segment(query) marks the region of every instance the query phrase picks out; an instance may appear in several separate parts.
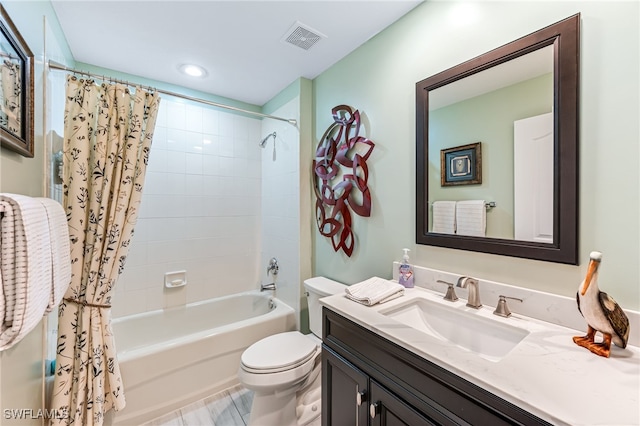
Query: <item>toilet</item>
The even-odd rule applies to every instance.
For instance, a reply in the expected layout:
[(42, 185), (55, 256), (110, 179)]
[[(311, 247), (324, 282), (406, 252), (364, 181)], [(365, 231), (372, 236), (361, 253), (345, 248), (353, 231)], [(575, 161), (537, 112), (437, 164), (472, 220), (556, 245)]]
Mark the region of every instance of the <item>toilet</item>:
[(279, 333), (262, 339), (252, 345), (243, 352), (238, 377), (241, 384), (254, 392), (249, 425), (256, 426), (276, 425), (281, 426), (301, 426), (319, 423), (320, 414), (321, 380), (320, 370), (321, 363), (322, 311), (319, 299), (323, 297), (344, 292), (346, 285), (321, 277), (315, 277), (304, 281), (308, 303), (310, 334), (304, 335), (298, 331)]

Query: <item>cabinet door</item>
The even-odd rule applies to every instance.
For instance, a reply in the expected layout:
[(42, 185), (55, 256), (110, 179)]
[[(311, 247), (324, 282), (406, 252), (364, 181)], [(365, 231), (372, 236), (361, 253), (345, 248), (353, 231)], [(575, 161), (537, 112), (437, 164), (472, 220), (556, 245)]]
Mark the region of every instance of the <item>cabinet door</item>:
[(368, 376), (343, 358), (323, 346), (322, 357), (322, 426), (366, 426), (368, 421)]
[(371, 378), (370, 383), (370, 400), (369, 411), (372, 426), (411, 426), (434, 425), (438, 424), (417, 411), (411, 407), (373, 380)]

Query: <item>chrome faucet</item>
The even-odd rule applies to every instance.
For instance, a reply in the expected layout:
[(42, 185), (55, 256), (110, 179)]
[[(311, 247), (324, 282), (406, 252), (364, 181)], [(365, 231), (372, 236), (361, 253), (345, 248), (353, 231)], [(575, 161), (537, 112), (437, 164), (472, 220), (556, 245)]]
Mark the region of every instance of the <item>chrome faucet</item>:
[(278, 262), (276, 258), (271, 258), (268, 264), (267, 269), (267, 274), (268, 276), (271, 272), (272, 275), (277, 275), (279, 271), (279, 267)]
[(457, 287), (466, 288), (468, 286), (468, 298), (466, 306), (478, 309), (482, 307), (480, 299), (479, 288), (479, 284), (478, 280), (467, 276), (463, 276), (458, 279), (457, 283)]
[(267, 290), (276, 290), (276, 286), (275, 282), (271, 282), (273, 283), (265, 284), (261, 284), (261, 288), (260, 290), (261, 292)]

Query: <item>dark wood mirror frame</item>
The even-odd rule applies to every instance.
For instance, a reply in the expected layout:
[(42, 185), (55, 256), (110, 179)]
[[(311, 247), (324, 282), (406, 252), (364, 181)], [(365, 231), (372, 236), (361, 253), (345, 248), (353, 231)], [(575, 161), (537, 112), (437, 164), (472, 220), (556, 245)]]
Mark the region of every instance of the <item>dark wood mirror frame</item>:
[(21, 71), (22, 88), (20, 96), (20, 107), (21, 127), (19, 132), (15, 133), (1, 126), (0, 127), (0, 136), (2, 147), (12, 150), (26, 157), (34, 157), (34, 59), (33, 54), (15, 26), (2, 5), (0, 5), (0, 36), (4, 38), (9, 45), (15, 50), (22, 64)]
[[(569, 264), (578, 265), (578, 180), (579, 104), (579, 36), (580, 14), (568, 18), (416, 83), (416, 242), (420, 244)], [(554, 45), (554, 99), (553, 103), (554, 125), (554, 181), (553, 244), (524, 241), (433, 233), (428, 231), (430, 209), (428, 187), (428, 136), (429, 92), (445, 85), (550, 45)]]

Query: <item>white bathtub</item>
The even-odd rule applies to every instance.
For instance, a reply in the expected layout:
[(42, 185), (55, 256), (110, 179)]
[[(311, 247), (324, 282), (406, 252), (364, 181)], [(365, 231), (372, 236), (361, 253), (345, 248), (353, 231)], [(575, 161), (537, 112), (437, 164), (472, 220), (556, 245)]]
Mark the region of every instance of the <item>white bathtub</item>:
[(266, 292), (252, 291), (190, 304), (180, 307), (161, 310), (119, 318), (113, 321), (113, 326), (126, 399), (126, 408), (115, 414), (112, 423), (124, 425), (140, 424), (236, 384), (241, 354), (248, 346), (262, 338), (276, 333), (295, 330), (295, 313), (293, 309)]

